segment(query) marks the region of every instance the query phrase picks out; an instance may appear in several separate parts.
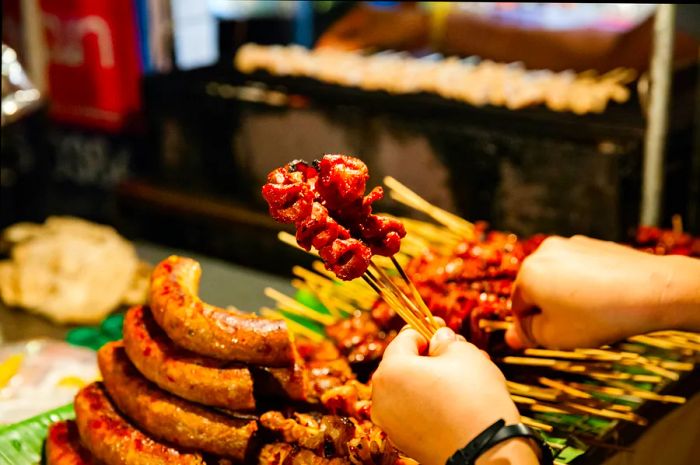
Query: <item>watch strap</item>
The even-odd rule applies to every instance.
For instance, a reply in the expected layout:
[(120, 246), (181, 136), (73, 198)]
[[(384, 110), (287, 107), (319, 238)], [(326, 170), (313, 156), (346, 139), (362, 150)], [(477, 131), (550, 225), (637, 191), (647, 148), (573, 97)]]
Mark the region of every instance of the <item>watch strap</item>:
[(506, 426), (503, 419), (497, 421), (486, 429), (463, 448), (454, 453), (447, 461), (445, 465), (473, 465), (482, 454), (496, 445), (504, 441), (514, 438), (524, 438), (533, 440), (540, 449), (539, 460), (541, 465), (552, 465), (553, 461), (551, 451), (542, 438), (538, 433), (529, 427), (521, 423)]
[(551, 451), (542, 437), (533, 429), (521, 423), (501, 427), (502, 428), (492, 437), (488, 448), (492, 447), (499, 443), (512, 438), (524, 438), (534, 440), (540, 450), (539, 460), (541, 465), (551, 465), (553, 462)]
[(445, 465), (472, 465), (475, 461), (483, 452), (489, 448), (488, 444), (490, 443), (492, 439), (505, 425), (505, 421), (500, 419), (487, 428), (472, 440), (464, 447), (455, 452), (447, 461)]

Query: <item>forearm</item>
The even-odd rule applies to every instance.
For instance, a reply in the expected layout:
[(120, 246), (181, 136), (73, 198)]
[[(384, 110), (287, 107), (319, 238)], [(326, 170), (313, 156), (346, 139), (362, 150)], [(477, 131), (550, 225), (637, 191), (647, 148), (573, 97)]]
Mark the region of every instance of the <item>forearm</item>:
[(588, 29), (566, 31), (526, 28), (520, 28), (515, 25), (503, 24), (493, 21), (487, 21), (467, 14), (456, 12), (448, 17), (442, 48), (446, 54), (476, 55), (502, 62), (523, 61), (528, 67), (558, 70), (569, 69), (584, 70), (592, 68), (601, 68), (601, 64), (615, 46), (618, 33)]

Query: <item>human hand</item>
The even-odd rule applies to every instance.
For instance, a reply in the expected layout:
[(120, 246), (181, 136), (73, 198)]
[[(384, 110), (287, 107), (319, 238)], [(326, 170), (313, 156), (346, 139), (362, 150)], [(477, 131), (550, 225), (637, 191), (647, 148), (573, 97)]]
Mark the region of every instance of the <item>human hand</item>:
[[(414, 329), (404, 329), (388, 346), (380, 364), (372, 379), (372, 418), (388, 435), (390, 439), (399, 449), (424, 465), (444, 465), (448, 458), (501, 417), (508, 425), (519, 422), (519, 414), (507, 391), (503, 374), (481, 351), (448, 328), (443, 326), (436, 333), (429, 343)], [(477, 463), (508, 463), (508, 459), (517, 456), (524, 463), (537, 463), (536, 455), (524, 440), (512, 440), (497, 446), (482, 456)], [(429, 356), (422, 355), (427, 349)]]
[(426, 13), (416, 7), (400, 7), (396, 9), (378, 9), (365, 6), (361, 4), (353, 9), (329, 28), (317, 41), (316, 48), (328, 47), (343, 50), (359, 50), (370, 48), (405, 50), (422, 47), (428, 44), (429, 32), (429, 22)]
[[(554, 237), (547, 238), (536, 251), (525, 259), (516, 280), (512, 298), (512, 308), (516, 325), (506, 333), (506, 341), (514, 348), (539, 345), (556, 348), (596, 347), (634, 335), (661, 329), (682, 328), (684, 317), (698, 314), (698, 300), (695, 301), (695, 312), (690, 309), (699, 292), (700, 261), (686, 257), (656, 256), (614, 243), (578, 236), (569, 239)], [(691, 281), (695, 275), (695, 286)]]

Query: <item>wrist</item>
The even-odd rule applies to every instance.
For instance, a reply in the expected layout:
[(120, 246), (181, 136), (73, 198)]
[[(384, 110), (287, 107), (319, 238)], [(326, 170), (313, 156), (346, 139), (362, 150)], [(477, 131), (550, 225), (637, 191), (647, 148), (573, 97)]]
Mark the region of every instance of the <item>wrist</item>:
[(539, 461), (536, 447), (531, 440), (523, 438), (513, 438), (496, 445), (490, 449), (486, 451), (476, 460), (475, 465), (538, 465)]
[(506, 425), (506, 421), (502, 419), (495, 422), (475, 437), (469, 443), (452, 454), (444, 464), (449, 465), (525, 465), (552, 464), (552, 458), (551, 451), (539, 433), (520, 423)]
[(500, 419), (504, 420), (506, 425), (511, 425), (520, 423), (520, 416), (514, 404), (512, 409), (495, 409), (490, 413), (499, 412), (501, 414), (490, 415), (483, 417), (474, 417), (466, 418), (462, 425), (453, 425), (449, 432), (443, 436), (443, 443), (437, 458), (439, 464), (442, 465), (459, 450), (476, 439), (475, 438)]
[(659, 284), (659, 295), (653, 316), (658, 324), (651, 330), (673, 329), (695, 331), (700, 331), (700, 260), (688, 257), (668, 255), (658, 258), (663, 264), (665, 278)]

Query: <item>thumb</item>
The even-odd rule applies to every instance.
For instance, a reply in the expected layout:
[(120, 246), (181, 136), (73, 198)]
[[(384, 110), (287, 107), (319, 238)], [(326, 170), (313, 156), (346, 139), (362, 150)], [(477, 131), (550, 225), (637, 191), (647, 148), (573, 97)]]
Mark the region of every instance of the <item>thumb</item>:
[(382, 358), (386, 360), (396, 357), (409, 356), (416, 356), (423, 352), (428, 343), (428, 341), (415, 330), (410, 328), (406, 328), (397, 335), (386, 348)]
[(514, 325), (507, 329), (505, 335), (505, 340), (509, 347), (515, 350), (520, 350), (525, 348), (525, 343), (522, 339), (514, 324)]
[(517, 350), (529, 347), (534, 347), (538, 345), (534, 335), (534, 328), (539, 323), (540, 315), (538, 314), (526, 314), (528, 315), (516, 316), (514, 320), (514, 325), (506, 331), (505, 340), (510, 347)]
[(430, 341), (429, 350), (429, 355), (434, 356), (440, 355), (446, 351), (449, 345), (457, 340), (457, 336), (453, 330), (448, 327), (442, 327), (437, 330), (433, 336)]

